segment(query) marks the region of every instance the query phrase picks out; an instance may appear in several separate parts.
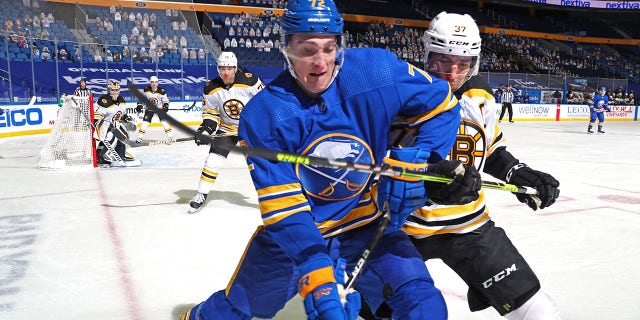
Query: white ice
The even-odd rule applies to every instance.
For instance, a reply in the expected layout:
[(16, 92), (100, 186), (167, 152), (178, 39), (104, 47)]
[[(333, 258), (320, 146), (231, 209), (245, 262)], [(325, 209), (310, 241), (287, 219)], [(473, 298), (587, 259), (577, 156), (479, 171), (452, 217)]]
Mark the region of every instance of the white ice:
[[(194, 194), (208, 147), (196, 147), (192, 142), (136, 148), (138, 158), (144, 162), (142, 167), (135, 168), (46, 171), (36, 169), (37, 155), (47, 136), (0, 138), (0, 320), (35, 319), (153, 320), (176, 319), (185, 308), (206, 299), (212, 292), (226, 287), (247, 240), (260, 223), (256, 195), (242, 156), (232, 155), (227, 159), (204, 209), (193, 215), (187, 214), (188, 202)], [(545, 210), (533, 212), (508, 192), (489, 190), (487, 196), (492, 218), (503, 228), (536, 272), (545, 291), (553, 297), (566, 320), (615, 319), (640, 319), (640, 159), (640, 126), (638, 122), (606, 122), (605, 134), (586, 134), (586, 122), (517, 122), (503, 125), (510, 151), (533, 168), (551, 173), (561, 182), (561, 196), (557, 203)], [(472, 313), (467, 309), (465, 284), (440, 261), (430, 261), (428, 265), (447, 302), (451, 319), (500, 319), (493, 309)], [(302, 307), (297, 298), (274, 319), (304, 319)], [(160, 128), (152, 128), (146, 138), (162, 139), (164, 134)]]

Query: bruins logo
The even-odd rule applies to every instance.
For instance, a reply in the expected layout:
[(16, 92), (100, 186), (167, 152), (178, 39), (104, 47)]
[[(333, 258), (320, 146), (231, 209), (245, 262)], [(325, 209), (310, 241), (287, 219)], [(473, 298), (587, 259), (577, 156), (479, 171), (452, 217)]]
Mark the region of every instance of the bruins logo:
[(482, 126), (472, 121), (464, 119), (461, 122), (454, 146), (449, 153), (449, 159), (454, 160), (458, 160), (467, 165), (472, 165), (477, 168), (481, 168), (485, 159), (487, 144), (485, 133)]
[(246, 78), (251, 78), (252, 77), (252, 73), (246, 72), (245, 75)]
[(151, 99), (150, 97), (150, 101), (151, 101), (153, 105), (157, 105), (158, 103), (158, 99), (156, 97), (152, 97)]
[(239, 120), (240, 114), (243, 108), (244, 108), (244, 104), (239, 100), (235, 99), (230, 99), (226, 101), (225, 101), (223, 105), (224, 112), (226, 113), (229, 118), (235, 120)]

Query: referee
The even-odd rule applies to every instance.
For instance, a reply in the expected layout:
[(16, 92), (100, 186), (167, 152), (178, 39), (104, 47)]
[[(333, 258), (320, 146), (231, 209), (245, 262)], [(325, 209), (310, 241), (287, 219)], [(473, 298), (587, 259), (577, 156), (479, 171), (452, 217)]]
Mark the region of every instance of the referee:
[(509, 116), (509, 122), (513, 124), (513, 109), (512, 104), (514, 97), (514, 95), (509, 84), (506, 89), (506, 90), (503, 91), (501, 96), (502, 106), (501, 113), (499, 118), (499, 122), (501, 122), (506, 110), (508, 110)]

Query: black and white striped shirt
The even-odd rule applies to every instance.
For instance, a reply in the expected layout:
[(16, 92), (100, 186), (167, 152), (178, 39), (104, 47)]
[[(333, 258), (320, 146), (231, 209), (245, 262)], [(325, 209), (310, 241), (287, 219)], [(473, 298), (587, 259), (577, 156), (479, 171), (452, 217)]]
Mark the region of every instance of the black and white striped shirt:
[(510, 91), (510, 90), (506, 90), (502, 93), (501, 100), (504, 103), (512, 103), (514, 98), (513, 92)]
[(86, 88), (79, 87), (74, 91), (74, 95), (76, 96), (83, 97), (87, 97), (92, 94), (91, 93), (90, 89), (85, 87)]

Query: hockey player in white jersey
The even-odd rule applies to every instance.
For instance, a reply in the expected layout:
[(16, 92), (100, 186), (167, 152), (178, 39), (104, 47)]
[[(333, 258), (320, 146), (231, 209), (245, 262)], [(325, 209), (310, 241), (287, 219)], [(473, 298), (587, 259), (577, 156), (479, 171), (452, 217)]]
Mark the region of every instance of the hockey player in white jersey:
[[(149, 80), (151, 85), (145, 87), (143, 93), (157, 108), (167, 112), (169, 108), (169, 101), (165, 89), (159, 86), (159, 80), (157, 76), (151, 76)], [(149, 125), (156, 113), (154, 110), (148, 109), (144, 113), (143, 120), (137, 136), (136, 142), (141, 143), (147, 131)], [(174, 141), (172, 128), (168, 121), (161, 119), (160, 121), (167, 137), (167, 142), (170, 143)], [(136, 111), (139, 115), (143, 109), (143, 105), (140, 101), (136, 107)]]
[[(233, 52), (222, 52), (217, 60), (217, 67), (219, 76), (205, 84), (203, 92), (203, 111), (202, 116), (203, 122), (197, 130), (199, 133), (216, 134), (222, 134), (226, 136), (216, 138), (220, 145), (235, 145), (238, 141), (237, 132), (241, 112), (248, 101), (265, 86), (257, 76), (247, 72), (240, 71), (237, 66), (237, 58)], [(220, 168), (229, 153), (228, 149), (218, 148), (214, 142), (210, 147), (209, 153), (202, 170), (199, 181), (197, 193), (190, 203), (190, 214), (198, 211), (204, 203), (210, 190), (216, 179)], [(195, 143), (201, 145), (206, 143), (196, 138)]]
[(141, 161), (135, 160), (133, 154), (127, 150), (124, 142), (119, 140), (114, 132), (118, 130), (128, 139), (128, 133), (123, 124), (134, 119), (127, 113), (125, 100), (120, 95), (120, 84), (115, 81), (111, 81), (108, 85), (108, 93), (99, 97), (95, 109), (96, 115), (99, 115), (99, 119), (96, 123), (96, 132), (99, 142), (97, 146), (98, 160), (99, 164), (103, 167), (114, 166), (137, 166), (141, 165)]
[[(427, 205), (417, 210), (408, 218), (402, 230), (408, 233), (425, 260), (440, 259), (457, 273), (470, 288), (467, 295), (470, 311), (478, 311), (492, 306), (502, 316), (510, 320), (556, 320), (561, 318), (553, 300), (542, 290), (538, 278), (503, 230), (491, 220), (485, 202), (484, 191), (480, 191), (478, 199), (468, 203), (465, 194), (456, 195), (460, 202), (440, 201), (445, 197), (453, 200), (457, 197), (445, 192), (448, 188), (443, 188), (443, 195), (429, 193)], [(455, 144), (449, 155), (449, 160), (463, 162), (509, 183), (536, 188), (538, 195), (516, 194), (517, 198), (534, 210), (543, 209), (553, 204), (559, 195), (559, 182), (547, 173), (534, 170), (521, 163), (506, 150), (503, 135), (496, 121), (496, 104), (490, 86), (478, 73), (481, 45), (480, 33), (472, 16), (441, 12), (432, 21), (423, 38), (425, 49), (425, 69), (432, 75), (448, 81), (460, 102), (461, 121)], [(396, 134), (396, 144), (411, 145), (411, 135)], [(500, 281), (493, 281), (495, 275), (505, 275)], [(456, 180), (450, 184), (450, 190), (455, 192)], [(371, 315), (363, 315), (366, 320), (373, 319)], [(433, 182), (426, 182), (428, 191)]]

